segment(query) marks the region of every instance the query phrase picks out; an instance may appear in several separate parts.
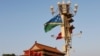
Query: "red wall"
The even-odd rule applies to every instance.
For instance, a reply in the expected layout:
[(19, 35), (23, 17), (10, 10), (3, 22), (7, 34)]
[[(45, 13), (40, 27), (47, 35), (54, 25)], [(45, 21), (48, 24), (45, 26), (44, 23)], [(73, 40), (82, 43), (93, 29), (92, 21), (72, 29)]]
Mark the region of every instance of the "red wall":
[(24, 56), (42, 56), (42, 53), (40, 52), (36, 52), (28, 50), (26, 51), (24, 51)]

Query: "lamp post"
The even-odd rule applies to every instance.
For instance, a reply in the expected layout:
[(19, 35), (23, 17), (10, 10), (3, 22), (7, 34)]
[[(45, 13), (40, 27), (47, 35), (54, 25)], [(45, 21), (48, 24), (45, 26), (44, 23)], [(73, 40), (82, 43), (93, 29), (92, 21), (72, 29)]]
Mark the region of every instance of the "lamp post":
[[(73, 33), (69, 32), (73, 30), (69, 28), (71, 28), (71, 22), (73, 21), (72, 17), (74, 16), (73, 12), (72, 14), (70, 10), (71, 1), (70, 0), (66, 2), (68, 3), (63, 2), (65, 1), (63, 0), (62, 3), (58, 2), (59, 13), (60, 13), (62, 20), (61, 31), (63, 39), (64, 37), (65, 43), (65, 52), (66, 56), (69, 56), (70, 55), (69, 52), (72, 47), (71, 46), (72, 37), (71, 36), (71, 35)], [(76, 14), (78, 6), (79, 5), (75, 4), (74, 13)], [(73, 28), (74, 28), (74, 27), (73, 26)]]
[[(70, 9), (71, 3), (71, 2), (72, 1), (68, 0), (67, 3), (63, 0), (62, 0), (61, 4), (59, 1), (58, 4), (59, 13), (60, 15), (62, 20), (61, 29), (62, 37), (64, 38), (65, 42), (65, 49), (64, 53), (65, 51), (65, 56), (70, 56), (69, 52), (72, 47), (71, 44), (72, 38), (71, 34), (73, 33), (71, 32), (74, 28), (75, 27), (71, 24), (74, 20), (72, 18), (76, 13), (78, 8), (78, 4), (75, 4), (74, 9), (73, 8), (74, 13), (72, 13)], [(52, 14), (54, 14), (54, 10), (52, 5), (51, 10)]]

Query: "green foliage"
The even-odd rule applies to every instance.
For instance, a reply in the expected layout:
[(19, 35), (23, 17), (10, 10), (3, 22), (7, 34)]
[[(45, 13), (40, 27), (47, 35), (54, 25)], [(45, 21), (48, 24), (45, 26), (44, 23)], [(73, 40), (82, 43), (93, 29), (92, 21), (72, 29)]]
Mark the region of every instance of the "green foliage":
[(14, 54), (4, 54), (1, 56), (17, 56)]

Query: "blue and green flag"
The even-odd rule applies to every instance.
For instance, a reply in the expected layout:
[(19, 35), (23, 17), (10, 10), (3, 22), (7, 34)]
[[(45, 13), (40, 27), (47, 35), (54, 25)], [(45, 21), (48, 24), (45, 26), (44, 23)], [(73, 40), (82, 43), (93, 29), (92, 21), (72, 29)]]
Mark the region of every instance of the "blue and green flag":
[(44, 28), (45, 32), (47, 32), (54, 28), (55, 27), (61, 24), (62, 23), (61, 16), (59, 14), (57, 15), (52, 18), (47, 22), (45, 23)]

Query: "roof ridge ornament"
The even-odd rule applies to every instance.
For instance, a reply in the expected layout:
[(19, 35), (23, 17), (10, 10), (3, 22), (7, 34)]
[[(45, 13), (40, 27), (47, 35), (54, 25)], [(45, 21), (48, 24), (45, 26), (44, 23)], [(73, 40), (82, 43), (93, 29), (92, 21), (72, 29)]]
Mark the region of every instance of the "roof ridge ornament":
[(35, 45), (37, 42), (38, 41), (35, 41)]

